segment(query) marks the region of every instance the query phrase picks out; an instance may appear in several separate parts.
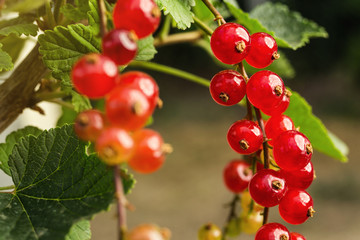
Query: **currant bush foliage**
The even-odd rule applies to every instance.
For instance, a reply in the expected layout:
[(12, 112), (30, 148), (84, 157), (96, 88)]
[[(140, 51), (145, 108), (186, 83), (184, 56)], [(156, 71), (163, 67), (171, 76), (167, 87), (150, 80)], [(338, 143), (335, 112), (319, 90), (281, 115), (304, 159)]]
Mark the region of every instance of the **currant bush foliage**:
[[(31, 135), (22, 138), (14, 147), (9, 159), (9, 165), (12, 178), (15, 185), (15, 191), (7, 194), (0, 194), (0, 221), (4, 227), (0, 228), (0, 239), (63, 239), (73, 225), (80, 220), (88, 219), (94, 214), (108, 208), (113, 199), (114, 192), (112, 171), (95, 154), (87, 155), (86, 151), (88, 147), (87, 143), (80, 141), (74, 133), (71, 124), (61, 127), (42, 132), (38, 137)], [(135, 182), (130, 176), (124, 179), (125, 192), (129, 191)]]
[(170, 14), (179, 29), (185, 29), (190, 27), (193, 22), (193, 14), (191, 11), (191, 7), (195, 5), (195, 1), (193, 0), (155, 0), (155, 1), (159, 7), (164, 13), (166, 15)]
[(0, 144), (0, 167), (7, 175), (11, 176), (11, 173), (8, 164), (9, 155), (10, 156), (15, 145), (22, 137), (31, 135), (36, 137), (42, 133), (42, 130), (32, 126), (28, 126), (24, 128), (13, 132), (6, 137), (6, 142)]
[[(88, 219), (98, 212), (107, 209), (113, 198), (114, 192), (112, 180), (114, 174), (93, 154), (87, 154), (92, 148), (87, 144), (78, 140), (74, 134), (71, 126), (64, 123), (72, 121), (73, 117), (66, 113), (60, 119), (58, 123), (61, 127), (45, 131), (32, 127), (28, 127), (10, 134), (4, 143), (0, 144), (0, 169), (12, 178), (15, 185), (13, 191), (6, 193), (0, 191), (0, 240), (37, 239), (59, 239), (78, 240), (91, 238)], [(45, 16), (46, 4), (50, 3), (54, 13), (54, 23), (38, 36), (39, 51), (45, 64), (49, 69), (53, 77), (61, 83), (61, 89), (71, 96), (66, 99), (73, 105), (75, 112), (91, 108), (90, 100), (72, 90), (69, 74), (73, 64), (84, 54), (101, 51), (98, 7), (96, 0), (71, 0), (60, 7), (61, 0), (5, 0), (5, 7), (1, 8), (4, 13), (17, 12), (20, 16), (0, 22), (0, 71), (11, 70), (23, 47), (25, 39), (38, 34), (40, 27), (39, 16)], [(327, 37), (326, 31), (315, 23), (290, 10), (284, 4), (267, 2), (257, 7), (248, 14), (239, 9), (235, 0), (224, 1), (212, 0), (213, 4), (218, 8), (223, 16), (232, 18), (247, 28), (250, 32), (267, 32), (275, 38), (279, 46), (295, 50), (307, 44), (312, 37)], [(310, 105), (297, 93), (293, 92), (288, 110), (285, 114), (291, 117), (295, 123), (309, 138), (316, 150), (342, 161), (347, 161), (347, 147), (342, 141), (328, 131), (320, 120), (312, 113)], [(155, 0), (165, 16), (169, 17), (175, 27), (181, 30), (191, 31), (195, 28), (194, 15), (213, 29), (217, 28), (212, 15), (201, 0)], [(157, 52), (154, 46), (154, 38), (150, 36), (139, 41), (136, 61), (151, 61)], [(296, 74), (289, 60), (281, 52), (281, 58), (268, 68), (285, 77), (292, 77)], [(126, 193), (133, 187), (134, 180), (126, 171), (122, 172)], [(112, 28), (112, 4), (106, 2), (107, 27)], [(209, 38), (205, 37), (196, 44), (210, 52)], [(254, 72), (250, 66), (245, 65), (249, 73)], [(64, 21), (57, 21), (62, 13)]]
[(315, 149), (321, 152), (341, 161), (346, 162), (347, 160), (348, 149), (345, 147), (338, 147), (340, 146), (344, 146), (344, 143), (339, 139), (334, 139), (334, 135), (329, 132), (319, 118), (313, 115), (311, 106), (307, 102), (304, 98), (294, 91), (290, 91), (292, 92), (291, 100), (289, 106), (287, 110), (284, 114), (290, 117), (294, 122), (295, 126), (301, 126), (301, 131), (308, 137), (312, 144)]

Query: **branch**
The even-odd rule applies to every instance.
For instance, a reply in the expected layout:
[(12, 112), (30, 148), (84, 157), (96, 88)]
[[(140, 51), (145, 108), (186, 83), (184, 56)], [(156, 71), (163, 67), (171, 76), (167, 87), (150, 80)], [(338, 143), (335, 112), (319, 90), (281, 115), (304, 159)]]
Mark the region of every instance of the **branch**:
[(226, 22), (223, 17), (219, 12), (213, 5), (209, 0), (202, 0), (202, 1), (213, 14), (215, 16), (215, 20), (219, 21), (219, 25), (223, 24), (227, 23)]
[(104, 37), (107, 31), (106, 24), (106, 18), (105, 5), (104, 0), (97, 0), (97, 2), (99, 10), (100, 26), (100, 31), (101, 37)]
[(126, 201), (124, 195), (123, 188), (122, 179), (120, 175), (120, 170), (118, 165), (113, 166), (114, 174), (115, 191), (117, 203), (118, 227), (118, 238), (119, 240), (123, 240), (124, 239), (127, 228), (126, 221), (126, 212), (125, 205)]
[[(267, 137), (265, 132), (264, 123), (262, 119), (261, 113), (259, 109), (255, 107), (254, 107), (257, 120), (261, 130), (263, 134), (263, 145), (264, 163), (264, 168), (267, 169), (268, 169), (270, 164), (269, 153), (268, 149), (269, 147), (267, 141)], [(268, 219), (269, 212), (269, 208), (267, 207), (264, 208), (263, 217), (263, 225), (267, 223)]]
[(208, 35), (211, 36), (213, 32), (213, 30), (207, 25), (202, 21), (194, 15), (193, 18), (195, 24), (203, 31)]
[(222, 240), (225, 240), (228, 232), (229, 230), (229, 225), (232, 219), (233, 219), (237, 217), (236, 208), (237, 204), (240, 200), (240, 198), (238, 194), (235, 194), (232, 201), (229, 204), (230, 209), (226, 224), (223, 229), (223, 231)]
[[(263, 135), (263, 144), (264, 164), (264, 168), (268, 170), (270, 163), (269, 153), (268, 149), (269, 147), (267, 141), (267, 137), (265, 132), (264, 123), (261, 114), (260, 110), (258, 108), (254, 107), (257, 120)], [(244, 78), (247, 83), (249, 79), (242, 62), (240, 62), (237, 67), (239, 72)], [(269, 210), (268, 206), (264, 208), (263, 219), (263, 224), (266, 224), (268, 220)], [(247, 99), (248, 114), (247, 116), (248, 118), (251, 110), (251, 106), (249, 100)], [(252, 118), (252, 114), (251, 112), (251, 116)]]
[(26, 107), (33, 107), (36, 103), (33, 98), (34, 94), (34, 90), (36, 86), (40, 81), (43, 76), (47, 73), (47, 67), (43, 63), (40, 57), (38, 50), (39, 45), (37, 44), (29, 54), (20, 65), (16, 68), (12, 74), (0, 87), (0, 133), (10, 125)]
[(127, 66), (132, 67), (143, 68), (151, 70), (160, 72), (171, 75), (191, 81), (209, 88), (210, 82), (210, 81), (206, 79), (196, 75), (189, 73), (185, 71), (164, 65), (152, 62), (140, 61), (133, 61)]
[(202, 36), (201, 32), (197, 31), (191, 31), (193, 32), (178, 33), (167, 36), (164, 38), (163, 39), (159, 37), (154, 40), (154, 46), (157, 47), (173, 44), (190, 42), (194, 42), (202, 38)]

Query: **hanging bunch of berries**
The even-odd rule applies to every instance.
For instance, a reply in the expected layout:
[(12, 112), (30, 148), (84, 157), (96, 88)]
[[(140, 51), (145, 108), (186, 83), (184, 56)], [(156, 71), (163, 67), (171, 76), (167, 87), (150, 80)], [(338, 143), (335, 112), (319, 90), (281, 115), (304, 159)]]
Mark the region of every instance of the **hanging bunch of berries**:
[[(102, 40), (102, 53), (93, 53), (83, 56), (73, 67), (71, 76), (74, 87), (80, 93), (92, 99), (105, 98), (105, 113), (95, 110), (88, 110), (79, 114), (75, 122), (75, 131), (81, 139), (95, 142), (95, 148), (101, 159), (108, 165), (116, 165), (127, 162), (131, 168), (140, 173), (152, 173), (161, 167), (165, 159), (165, 155), (169, 150), (169, 145), (165, 144), (160, 134), (153, 130), (144, 128), (160, 101), (158, 85), (152, 77), (145, 73), (137, 71), (132, 71), (120, 74), (117, 67), (131, 62), (136, 55), (137, 49), (136, 41), (153, 33), (159, 24), (160, 18), (160, 12), (154, 1), (150, 0), (151, 8), (135, 3), (138, 1), (118, 1), (113, 12), (115, 28), (106, 34)], [(136, 17), (138, 23), (136, 24), (132, 21), (121, 21), (124, 16), (128, 19)]]
[[(213, 53), (218, 60), (226, 64), (235, 64), (235, 70), (225, 70), (215, 74), (210, 83), (210, 93), (215, 102), (221, 105), (230, 106), (237, 104), (245, 97), (248, 108), (248, 113), (245, 118), (234, 122), (230, 127), (227, 134), (227, 140), (231, 148), (238, 153), (245, 155), (244, 159), (234, 160), (227, 164), (223, 173), (224, 181), (227, 188), (236, 195), (241, 193), (241, 200), (243, 208), (240, 220), (240, 227), (243, 232), (252, 233), (256, 232), (255, 240), (277, 240), (306, 239), (297, 233), (291, 233), (282, 225), (278, 223), (267, 223), (268, 208), (279, 205), (279, 213), (285, 221), (291, 224), (301, 224), (314, 214), (312, 197), (304, 190), (309, 187), (314, 177), (313, 164), (310, 162), (313, 150), (310, 142), (307, 137), (296, 129), (291, 118), (283, 114), (289, 105), (291, 92), (285, 88), (284, 82), (276, 73), (266, 70), (260, 70), (248, 78), (242, 64), (243, 59), (254, 68), (264, 68), (280, 57), (277, 51), (277, 43), (271, 35), (261, 32), (250, 35), (246, 28), (236, 23), (226, 23), (219, 26), (212, 34), (210, 43)], [(250, 231), (244, 225), (252, 216), (259, 216), (253, 225), (257, 226)], [(262, 112), (271, 117), (264, 123), (262, 119)], [(255, 111), (256, 121), (253, 116)]]
[[(76, 118), (74, 127), (76, 133), (80, 139), (94, 142), (95, 149), (101, 160), (109, 166), (116, 166), (120, 164), (127, 164), (136, 172), (146, 174), (156, 171), (163, 165), (166, 154), (171, 153), (171, 146), (164, 143), (163, 139), (159, 133), (151, 129), (144, 128), (151, 117), (156, 107), (161, 107), (162, 102), (159, 97), (159, 88), (155, 80), (146, 73), (138, 71), (130, 71), (120, 74), (117, 66), (128, 65), (137, 55), (137, 41), (150, 35), (156, 30), (160, 22), (161, 12), (153, 0), (121, 0), (116, 3), (113, 11), (114, 29), (105, 34), (102, 39), (102, 52), (87, 54), (80, 58), (72, 68), (71, 77), (73, 85), (78, 92), (91, 99), (105, 99), (105, 112), (93, 109), (81, 112)], [(169, 239), (170, 235), (168, 229), (162, 230), (154, 225), (141, 225), (127, 233), (126, 239), (144, 239), (144, 236), (156, 235), (158, 239)], [(124, 230), (125, 223), (120, 223), (120, 229)], [(126, 233), (122, 232), (119, 237), (122, 238)]]

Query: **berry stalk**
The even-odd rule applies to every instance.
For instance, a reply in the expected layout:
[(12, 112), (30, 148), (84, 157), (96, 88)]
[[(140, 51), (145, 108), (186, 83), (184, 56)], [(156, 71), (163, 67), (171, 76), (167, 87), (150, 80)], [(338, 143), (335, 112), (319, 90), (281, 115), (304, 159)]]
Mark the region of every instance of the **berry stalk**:
[(102, 38), (104, 37), (107, 31), (106, 26), (106, 17), (105, 8), (105, 4), (103, 0), (97, 0), (97, 2), (99, 10), (100, 26), (100, 33)]
[[(264, 164), (264, 168), (267, 169), (269, 168), (270, 162), (267, 139), (265, 131), (264, 122), (263, 122), (260, 110), (258, 108), (254, 107), (257, 120), (263, 135), (263, 144)], [(243, 76), (246, 81), (250, 80), (249, 79), (242, 62), (241, 61), (238, 65), (238, 69), (239, 73)], [(263, 225), (267, 224), (269, 213), (269, 208), (265, 206), (263, 214)], [(247, 108), (248, 112), (247, 113), (247, 117), (251, 119), (252, 117), (252, 106), (248, 99), (247, 100)]]
[(219, 12), (213, 5), (209, 0), (202, 0), (202, 1), (213, 14), (215, 16), (215, 20), (219, 21), (219, 25), (223, 24), (227, 23), (226, 22), (223, 17)]
[(160, 72), (178, 77), (191, 81), (204, 86), (209, 87), (210, 83), (210, 81), (206, 79), (190, 73), (175, 68), (160, 64), (152, 62), (138, 61), (134, 60), (128, 65), (131, 67), (139, 68), (143, 68), (151, 70)]
[(117, 206), (118, 226), (118, 238), (119, 240), (123, 240), (126, 232), (127, 231), (126, 218), (125, 200), (122, 181), (120, 174), (120, 170), (118, 165), (113, 166), (114, 173), (115, 193), (116, 194)]
[(240, 198), (238, 194), (234, 194), (234, 198), (233, 199), (229, 204), (230, 209), (226, 224), (223, 229), (222, 240), (226, 240), (226, 238), (228, 230), (229, 227), (228, 227), (232, 219), (236, 218), (237, 217), (236, 210), (237, 203), (239, 202)]
[(213, 32), (213, 30), (202, 21), (194, 15), (193, 18), (194, 21), (197, 26), (208, 35), (211, 36)]
[[(120, 175), (120, 170), (119, 165), (115, 165), (113, 166), (114, 176), (115, 194), (117, 206), (118, 229), (118, 240), (124, 240), (127, 229), (127, 225), (125, 203), (126, 203), (125, 199), (123, 186), (122, 179)], [(99, 9), (100, 27), (100, 31), (101, 39), (102, 37), (103, 39), (107, 32), (106, 19), (105, 4), (103, 0), (97, 0), (98, 7)]]

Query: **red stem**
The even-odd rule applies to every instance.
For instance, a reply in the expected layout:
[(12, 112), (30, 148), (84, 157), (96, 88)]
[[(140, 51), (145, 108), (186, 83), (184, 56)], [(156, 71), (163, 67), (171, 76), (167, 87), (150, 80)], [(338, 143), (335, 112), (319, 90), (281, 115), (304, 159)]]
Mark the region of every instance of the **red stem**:
[(126, 214), (125, 203), (126, 203), (124, 195), (122, 179), (121, 179), (119, 166), (117, 165), (113, 166), (114, 172), (115, 193), (115, 194), (117, 202), (117, 206), (118, 224), (118, 238), (119, 240), (123, 240), (127, 229), (126, 222)]

